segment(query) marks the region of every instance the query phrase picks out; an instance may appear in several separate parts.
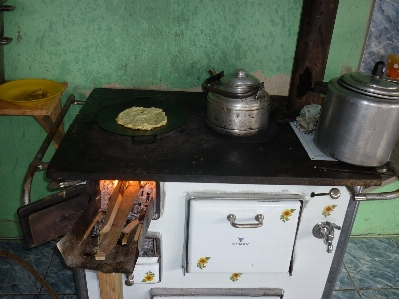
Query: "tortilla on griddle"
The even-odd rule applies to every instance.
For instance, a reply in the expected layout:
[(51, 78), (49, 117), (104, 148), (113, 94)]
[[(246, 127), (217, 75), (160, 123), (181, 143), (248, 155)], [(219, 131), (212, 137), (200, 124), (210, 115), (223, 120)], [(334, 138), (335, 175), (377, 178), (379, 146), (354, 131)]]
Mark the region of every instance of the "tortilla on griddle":
[(117, 116), (116, 121), (118, 124), (131, 129), (140, 130), (150, 130), (154, 128), (161, 127), (167, 123), (167, 117), (165, 113), (162, 109), (153, 107), (149, 108), (139, 107), (132, 107), (123, 111)]

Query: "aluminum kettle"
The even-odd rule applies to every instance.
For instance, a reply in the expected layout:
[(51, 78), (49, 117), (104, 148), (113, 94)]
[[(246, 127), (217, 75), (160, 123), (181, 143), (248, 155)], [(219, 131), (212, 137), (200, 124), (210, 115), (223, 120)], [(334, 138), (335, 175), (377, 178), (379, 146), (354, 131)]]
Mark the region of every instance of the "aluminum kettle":
[(217, 73), (214, 71), (212, 76), (205, 80), (201, 87), (208, 93), (207, 100), (207, 125), (212, 129), (222, 134), (234, 136), (252, 136), (267, 128), (269, 120), (270, 108), (270, 97), (264, 87), (264, 83), (260, 83), (258, 79), (248, 73), (243, 69), (238, 69), (232, 74), (224, 76), (224, 72)]

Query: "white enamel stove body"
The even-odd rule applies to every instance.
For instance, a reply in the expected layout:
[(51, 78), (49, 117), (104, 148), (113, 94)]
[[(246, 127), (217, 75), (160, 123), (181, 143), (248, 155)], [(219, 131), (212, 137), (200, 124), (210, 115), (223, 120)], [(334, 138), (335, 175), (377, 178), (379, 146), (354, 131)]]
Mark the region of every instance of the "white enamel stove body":
[[(165, 295), (174, 295), (173, 289), (184, 294), (185, 290), (200, 289), (207, 294), (213, 290), (218, 290), (218, 298), (223, 297), (219, 294), (225, 289), (228, 296), (230, 290), (235, 289), (254, 290), (262, 288), (282, 290), (282, 296), (270, 296), (265, 298), (303, 299), (321, 298), (341, 231), (335, 230), (332, 252), (328, 253), (324, 240), (314, 237), (312, 232), (316, 224), (328, 221), (342, 227), (350, 196), (345, 186), (309, 186), (236, 184), (184, 183), (166, 182), (161, 184), (162, 213), (158, 220), (152, 220), (148, 233), (159, 236), (161, 243), (161, 251), (159, 283), (136, 283), (123, 289), (125, 299), (150, 299), (156, 289), (154, 297)], [(267, 214), (264, 225), (268, 225), (267, 219), (274, 217), (273, 226), (290, 224), (298, 219), (294, 240), (290, 237), (286, 242), (280, 239), (279, 246), (285, 247), (280, 251), (274, 246), (273, 251), (275, 259), (291, 265), (291, 254), (287, 262), (287, 245), (292, 253), (292, 270), (284, 265), (282, 270), (278, 265), (272, 270), (268, 270), (267, 264), (273, 261), (273, 257), (265, 256), (266, 263), (259, 257), (259, 264), (264, 264), (265, 274), (257, 266), (255, 271), (247, 271), (245, 266), (234, 272), (230, 264), (224, 269), (211, 267), (214, 257), (206, 255), (198, 256), (197, 266), (194, 257), (189, 257), (190, 248), (187, 243), (189, 199), (207, 197), (240, 198), (244, 195), (249, 198), (281, 198), (282, 206), (274, 205), (272, 214)], [(86, 275), (89, 298), (100, 298), (97, 272), (87, 270)], [(246, 231), (255, 231), (260, 228), (236, 228), (237, 234), (226, 237), (230, 247), (247, 245), (232, 245), (236, 243), (245, 243)], [(311, 193), (327, 193), (333, 188), (338, 188), (341, 194), (336, 200), (327, 195), (323, 196), (311, 197)], [(232, 259), (231, 264), (240, 262), (245, 256)], [(227, 215), (223, 215), (226, 225), (230, 226)], [(135, 276), (135, 282), (141, 282), (143, 278)], [(212, 248), (214, 240), (210, 239), (208, 246)], [(204, 225), (204, 234), (210, 228)], [(195, 246), (191, 249), (195, 252), (199, 248)], [(242, 222), (237, 214), (237, 223)], [(202, 235), (202, 240), (207, 240), (206, 235)], [(219, 228), (211, 226), (213, 231)], [(280, 235), (274, 235), (275, 239)], [(190, 258), (194, 260), (189, 263)], [(291, 229), (287, 236), (291, 234)]]

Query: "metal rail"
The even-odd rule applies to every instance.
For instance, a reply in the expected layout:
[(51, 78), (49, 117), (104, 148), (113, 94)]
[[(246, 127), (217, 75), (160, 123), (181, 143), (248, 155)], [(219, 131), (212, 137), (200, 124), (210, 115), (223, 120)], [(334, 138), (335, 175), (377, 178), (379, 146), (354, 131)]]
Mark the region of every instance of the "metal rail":
[(359, 204), (359, 201), (352, 200), (352, 197), (349, 201), (342, 228), (341, 232), (339, 236), (336, 248), (330, 269), (322, 296), (322, 299), (327, 299), (331, 298), (334, 288), (343, 260), (349, 240), (358, 208)]
[(25, 205), (29, 204), (31, 201), (30, 196), (33, 178), (33, 177), (37, 170), (42, 169), (46, 169), (48, 165), (48, 162), (41, 162), (59, 128), (65, 117), (69, 109), (72, 104), (83, 105), (84, 101), (75, 101), (75, 95), (71, 94), (64, 105), (42, 144), (33, 160), (30, 164), (24, 179), (23, 187), (22, 204)]
[(377, 193), (354, 193), (354, 198), (356, 201), (375, 200), (391, 200), (399, 197), (399, 190), (394, 190), (396, 191)]

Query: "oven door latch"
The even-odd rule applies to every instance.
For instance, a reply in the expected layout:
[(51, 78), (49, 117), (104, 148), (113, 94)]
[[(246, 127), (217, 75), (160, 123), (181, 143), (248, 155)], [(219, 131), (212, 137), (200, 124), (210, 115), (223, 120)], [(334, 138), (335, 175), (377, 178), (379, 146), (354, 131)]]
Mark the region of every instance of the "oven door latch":
[(334, 236), (334, 229), (341, 230), (341, 227), (333, 223), (327, 221), (325, 222), (321, 222), (315, 225), (312, 230), (313, 236), (320, 239), (324, 239), (324, 243), (327, 244), (327, 251), (328, 253), (332, 253), (333, 249), (332, 240), (333, 242)]

